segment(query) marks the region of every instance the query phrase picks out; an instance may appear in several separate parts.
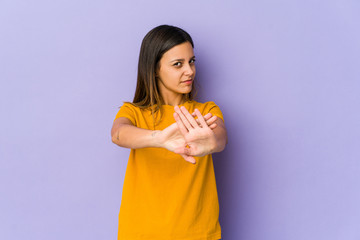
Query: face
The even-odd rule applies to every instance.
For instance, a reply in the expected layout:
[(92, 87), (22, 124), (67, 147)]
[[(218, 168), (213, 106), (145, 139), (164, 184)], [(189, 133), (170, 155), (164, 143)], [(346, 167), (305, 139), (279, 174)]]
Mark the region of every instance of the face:
[(189, 42), (186, 42), (175, 46), (163, 54), (162, 58), (160, 59), (157, 74), (157, 81), (160, 92), (164, 100), (177, 98), (183, 94), (189, 93), (192, 89), (193, 82), (195, 75), (196, 71), (195, 66), (195, 58), (192, 46)]

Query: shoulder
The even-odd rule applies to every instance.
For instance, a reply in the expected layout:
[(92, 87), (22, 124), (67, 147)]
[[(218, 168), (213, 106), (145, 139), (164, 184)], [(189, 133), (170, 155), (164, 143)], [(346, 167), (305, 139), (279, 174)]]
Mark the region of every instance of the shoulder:
[(130, 114), (139, 110), (139, 109), (140, 108), (135, 105), (129, 102), (124, 102), (122, 106), (120, 106), (120, 110), (119, 108), (118, 114), (126, 114), (124, 113)]
[(213, 101), (208, 101), (203, 103), (199, 102), (193, 100), (188, 103), (191, 104), (193, 109), (197, 108), (203, 115), (207, 115), (205, 114), (210, 113), (219, 117), (223, 120), (224, 120), (223, 115), (221, 111), (219, 106)]
[(213, 101), (208, 101), (203, 103), (193, 100), (188, 102), (190, 103), (188, 104), (190, 104), (195, 108), (202, 109), (206, 110), (205, 109), (209, 110), (215, 107), (219, 108), (217, 104)]
[(126, 110), (130, 110), (136, 112), (150, 111), (152, 109), (149, 107), (142, 107), (135, 104), (131, 102), (123, 102), (123, 104), (120, 108), (121, 111), (121, 109)]
[(142, 113), (146, 110), (146, 108), (142, 108), (130, 102), (124, 102), (123, 104), (118, 111), (115, 117), (115, 120), (120, 117), (125, 117), (127, 118), (135, 125), (137, 121), (138, 116), (143, 114)]
[(123, 108), (138, 109), (141, 109), (133, 103), (129, 102), (123, 102), (123, 105), (120, 107)]

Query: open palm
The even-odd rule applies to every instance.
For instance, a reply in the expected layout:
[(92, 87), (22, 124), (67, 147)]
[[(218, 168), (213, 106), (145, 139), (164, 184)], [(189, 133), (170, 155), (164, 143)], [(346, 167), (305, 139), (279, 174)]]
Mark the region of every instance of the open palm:
[(180, 131), (184, 138), (186, 143), (186, 147), (179, 147), (175, 149), (175, 153), (184, 154), (192, 156), (203, 156), (207, 155), (211, 153), (216, 144), (216, 140), (215, 135), (211, 128), (209, 127), (204, 118), (201, 114), (199, 110), (195, 109), (195, 113), (198, 118), (199, 124), (195, 119), (184, 107), (180, 108), (176, 107), (175, 110), (174, 117), (178, 126)]
[[(199, 148), (205, 144), (197, 143), (200, 139), (199, 136), (196, 138), (196, 132), (193, 132), (194, 135), (187, 135), (188, 141), (182, 133), (179, 127), (178, 123), (175, 122), (166, 128), (161, 131), (157, 131), (158, 137), (162, 147), (166, 148), (170, 151), (180, 154), (185, 160), (192, 163), (196, 162), (194, 157), (189, 154), (183, 152), (179, 152), (176, 150), (186, 148), (188, 146), (190, 141), (192, 148), (197, 149), (196, 152), (203, 152), (205, 151)], [(217, 118), (216, 116), (211, 116), (213, 114), (209, 113), (202, 117), (204, 121), (202, 124), (205, 124), (210, 131), (208, 134), (212, 132), (211, 128), (212, 130), (217, 126), (215, 122)], [(197, 125), (201, 124), (199, 120), (195, 121), (194, 124), (196, 123)], [(206, 136), (203, 136), (202, 140), (206, 140)], [(195, 116), (195, 113), (192, 114)], [(197, 140), (196, 142), (194, 138)], [(203, 134), (205, 133), (200, 133)]]
[(181, 146), (186, 146), (186, 142), (183, 136), (179, 130), (177, 123), (175, 122), (160, 132), (159, 139), (163, 144), (161, 145), (165, 148), (173, 152), (175, 152), (173, 151)]

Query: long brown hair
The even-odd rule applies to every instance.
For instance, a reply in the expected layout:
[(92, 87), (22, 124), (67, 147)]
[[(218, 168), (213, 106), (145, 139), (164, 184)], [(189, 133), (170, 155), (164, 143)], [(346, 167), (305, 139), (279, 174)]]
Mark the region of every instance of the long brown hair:
[[(161, 111), (161, 107), (164, 103), (164, 102), (158, 88), (156, 78), (156, 69), (158, 68), (159, 62), (164, 53), (175, 46), (188, 41), (194, 49), (194, 44), (190, 35), (182, 29), (174, 26), (166, 25), (161, 25), (154, 28), (149, 32), (147, 33), (142, 42), (139, 56), (137, 80), (137, 84), (134, 98), (132, 104), (141, 108), (146, 108), (150, 107), (152, 112), (153, 118), (154, 120), (154, 112)], [(193, 100), (196, 90), (193, 82), (192, 91), (184, 95), (186, 101)]]

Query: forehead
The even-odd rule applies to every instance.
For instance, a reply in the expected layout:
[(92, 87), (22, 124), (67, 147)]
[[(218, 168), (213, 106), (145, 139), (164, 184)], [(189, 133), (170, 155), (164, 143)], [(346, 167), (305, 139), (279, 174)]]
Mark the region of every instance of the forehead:
[(170, 49), (166, 52), (164, 53), (162, 58), (168, 60), (174, 58), (190, 58), (194, 56), (192, 45), (188, 42), (184, 42), (184, 43), (177, 45)]

